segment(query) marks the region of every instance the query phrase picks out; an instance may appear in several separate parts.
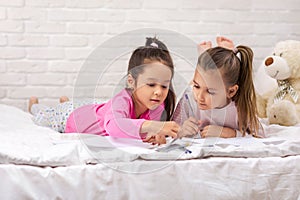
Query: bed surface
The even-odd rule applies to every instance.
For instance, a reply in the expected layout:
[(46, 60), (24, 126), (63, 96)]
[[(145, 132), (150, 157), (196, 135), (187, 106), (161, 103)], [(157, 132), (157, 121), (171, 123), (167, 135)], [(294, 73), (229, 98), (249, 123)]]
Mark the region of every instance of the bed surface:
[(61, 134), (44, 127), (36, 126), (31, 120), (31, 115), (17, 108), (5, 105), (0, 105), (0, 164), (0, 175), (1, 179), (0, 198), (37, 199), (96, 199), (100, 196), (104, 199), (151, 199), (155, 198), (166, 199), (193, 199), (201, 197), (205, 199), (296, 199), (300, 196), (297, 188), (300, 184), (300, 126), (286, 127), (275, 125), (268, 125), (262, 120), (267, 138), (259, 139), (250, 137), (244, 138), (223, 139), (217, 138), (205, 139), (186, 139), (178, 141), (178, 145), (185, 145), (193, 153), (186, 153), (178, 148), (168, 152), (157, 152), (151, 145), (132, 140), (128, 146), (128, 140), (79, 134)]

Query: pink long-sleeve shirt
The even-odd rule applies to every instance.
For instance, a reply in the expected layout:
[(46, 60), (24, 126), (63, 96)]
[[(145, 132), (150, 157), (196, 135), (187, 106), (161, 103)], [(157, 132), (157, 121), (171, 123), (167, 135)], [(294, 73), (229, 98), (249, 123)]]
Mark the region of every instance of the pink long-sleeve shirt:
[(76, 132), (81, 133), (85, 133), (110, 136), (115, 137), (140, 139), (145, 137), (145, 134), (140, 134), (140, 130), (141, 126), (145, 120), (160, 120), (164, 108), (163, 104), (159, 106), (153, 110), (148, 110), (143, 113), (138, 119), (136, 118), (134, 104), (131, 95), (132, 94), (125, 89), (116, 95), (110, 100), (107, 103), (86, 105), (78, 108), (73, 111), (68, 118), (66, 124), (65, 133), (72, 133)]

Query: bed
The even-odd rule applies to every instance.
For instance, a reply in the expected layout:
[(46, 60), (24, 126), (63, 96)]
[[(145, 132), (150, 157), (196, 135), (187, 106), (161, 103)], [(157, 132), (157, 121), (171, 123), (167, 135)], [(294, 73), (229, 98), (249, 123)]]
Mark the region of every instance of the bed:
[(300, 193), (299, 189), (300, 181), (300, 126), (286, 127), (275, 125), (269, 125), (262, 119), (263, 124), (267, 138), (259, 139), (250, 137), (227, 139), (214, 138), (208, 139), (185, 139), (176, 141), (177, 146), (183, 146), (191, 152), (187, 152), (179, 148), (174, 148), (167, 151), (160, 151), (167, 146), (158, 147), (132, 140), (118, 139), (73, 133), (74, 134), (61, 134), (44, 127), (39, 127), (32, 122), (30, 114), (11, 106), (0, 104), (0, 178), (0, 199), (158, 199), (300, 199)]

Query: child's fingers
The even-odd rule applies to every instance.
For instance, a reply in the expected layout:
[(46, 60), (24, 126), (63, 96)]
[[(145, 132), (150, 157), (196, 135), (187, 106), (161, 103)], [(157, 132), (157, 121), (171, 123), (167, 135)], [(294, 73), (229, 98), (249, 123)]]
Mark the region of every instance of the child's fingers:
[(155, 136), (155, 141), (159, 144), (166, 144), (166, 139), (164, 135), (159, 135), (159, 134)]
[(198, 120), (197, 119), (193, 117), (189, 117), (188, 120), (189, 121), (196, 125), (198, 125)]
[(171, 126), (172, 124), (171, 130), (177, 132), (179, 131), (180, 127), (176, 122), (172, 121), (172, 122)]
[(205, 126), (200, 132), (201, 137), (203, 138), (207, 137), (209, 129), (209, 125), (207, 126)]
[(202, 127), (203, 121), (202, 120), (198, 120), (197, 123), (197, 125), (200, 131), (200, 129), (201, 125)]
[(180, 134), (179, 132), (180, 137), (182, 137), (190, 135), (194, 135), (199, 131), (199, 127), (198, 120), (193, 117), (191, 117), (185, 121), (180, 130)]
[(199, 130), (199, 129), (198, 125), (193, 123), (189, 121), (187, 121), (182, 127), (182, 129), (180, 133), (181, 138), (182, 137), (191, 135), (195, 135)]
[(203, 129), (204, 130), (200, 131), (201, 138), (205, 138), (207, 134), (207, 131)]
[(196, 126), (188, 126), (190, 127), (186, 127), (185, 131), (185, 135), (195, 135), (198, 131), (198, 127)]
[(155, 137), (151, 137), (151, 140), (150, 138), (149, 143), (156, 144), (157, 143)]
[(149, 136), (147, 137), (141, 141), (151, 143), (152, 142), (156, 139), (155, 138), (154, 136)]
[(164, 133), (163, 132), (163, 136), (168, 136), (173, 138), (177, 138), (178, 134), (177, 135), (178, 131), (174, 131), (170, 130), (172, 131), (168, 131)]
[(223, 128), (223, 127), (215, 125), (207, 125), (209, 126), (205, 126), (202, 132), (203, 132), (202, 134), (206, 137), (220, 137), (222, 136)]
[(165, 123), (163, 127), (162, 126), (162, 130), (171, 130), (177, 132), (179, 132), (177, 131), (181, 128), (180, 127), (175, 121), (171, 121), (169, 122), (163, 122)]
[(199, 126), (197, 122), (197, 120), (196, 120), (193, 122), (186, 123), (186, 126), (189, 130), (190, 131), (193, 133), (195, 133), (199, 131)]

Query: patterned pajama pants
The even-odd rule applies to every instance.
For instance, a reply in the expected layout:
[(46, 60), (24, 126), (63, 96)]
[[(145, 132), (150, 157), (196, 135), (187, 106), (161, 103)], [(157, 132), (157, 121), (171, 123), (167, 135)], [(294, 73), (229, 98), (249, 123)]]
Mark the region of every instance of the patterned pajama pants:
[(75, 109), (84, 105), (93, 104), (98, 103), (91, 99), (86, 99), (88, 100), (74, 101), (70, 101), (58, 104), (57, 106), (51, 107), (40, 104), (33, 104), (31, 110), (31, 111), (33, 115), (33, 120), (35, 124), (42, 126), (49, 127), (54, 130), (58, 132), (64, 133), (66, 125), (66, 122), (69, 116)]

